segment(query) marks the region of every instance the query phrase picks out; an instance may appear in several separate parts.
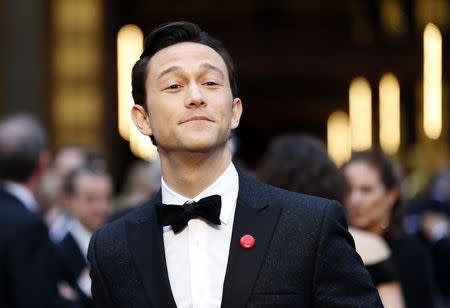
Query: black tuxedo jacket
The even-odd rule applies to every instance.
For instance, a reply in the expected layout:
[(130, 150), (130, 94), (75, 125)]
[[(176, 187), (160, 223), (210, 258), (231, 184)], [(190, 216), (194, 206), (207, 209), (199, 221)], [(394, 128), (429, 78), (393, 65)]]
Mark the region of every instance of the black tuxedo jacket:
[(71, 232), (68, 232), (61, 242), (56, 245), (56, 252), (58, 264), (58, 281), (65, 281), (77, 292), (78, 298), (76, 302), (77, 306), (87, 308), (94, 307), (92, 299), (85, 295), (78, 285), (78, 280), (83, 271), (88, 265), (88, 264), (80, 248), (74, 238)]
[(26, 307), (47, 308), (55, 306), (57, 297), (56, 282), (55, 260), (53, 247), (48, 236), (48, 230), (40, 217), (36, 214), (29, 211), (17, 198), (0, 188), (0, 307), (14, 308), (19, 307)]
[[(378, 294), (360, 258), (355, 251), (353, 241), (348, 232), (342, 208), (338, 203), (324, 199), (285, 191), (259, 182), (239, 172), (239, 191), (223, 291), (222, 307), (382, 307)], [(92, 289), (95, 303), (100, 307), (176, 307), (169, 283), (165, 259), (162, 230), (157, 222), (155, 206), (162, 199), (159, 194), (148, 203), (96, 232), (91, 240), (88, 256), (91, 264)], [(242, 249), (239, 242), (244, 234), (251, 234), (256, 242), (252, 249)]]

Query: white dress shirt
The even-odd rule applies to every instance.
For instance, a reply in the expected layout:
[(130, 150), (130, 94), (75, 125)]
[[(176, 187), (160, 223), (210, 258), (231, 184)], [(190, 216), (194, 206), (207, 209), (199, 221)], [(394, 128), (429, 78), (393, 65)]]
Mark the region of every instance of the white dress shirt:
[(56, 208), (60, 208), (63, 206), (58, 205), (54, 205), (55, 207), (54, 209), (60, 213), (56, 213), (57, 216), (53, 221), (50, 226), (49, 231), (50, 238), (52, 242), (57, 244), (58, 243), (62, 241), (69, 231), (69, 229), (72, 223), (73, 217), (69, 214), (64, 212), (60, 209), (61, 210), (56, 210)]
[(29, 189), (23, 185), (19, 183), (11, 181), (4, 181), (3, 183), (3, 187), (5, 191), (6, 191), (17, 198), (22, 203), (23, 203), (26, 208), (30, 211), (36, 213), (39, 211), (35, 197)]
[(171, 288), (177, 307), (182, 308), (209, 308), (220, 307), (222, 299), (223, 286), (227, 264), (237, 198), (238, 194), (239, 182), (238, 174), (233, 164), (231, 163), (220, 177), (206, 189), (194, 198), (190, 199), (178, 194), (168, 187), (164, 180), (161, 181), (162, 197), (162, 202), (166, 204), (183, 204), (190, 200), (196, 201), (207, 196), (218, 194), (222, 198), (220, 218), (221, 225), (211, 224), (200, 218), (189, 220), (187, 228), (175, 235), (170, 226), (163, 227), (163, 237), (168, 274)]
[[(80, 249), (87, 263), (87, 255), (89, 244), (92, 234), (89, 230), (84, 227), (78, 220), (72, 218), (71, 224), (69, 227), (69, 231), (72, 236)], [(77, 280), (77, 284), (86, 296), (92, 298), (91, 287), (91, 280), (89, 276), (89, 267), (87, 266), (81, 273)]]

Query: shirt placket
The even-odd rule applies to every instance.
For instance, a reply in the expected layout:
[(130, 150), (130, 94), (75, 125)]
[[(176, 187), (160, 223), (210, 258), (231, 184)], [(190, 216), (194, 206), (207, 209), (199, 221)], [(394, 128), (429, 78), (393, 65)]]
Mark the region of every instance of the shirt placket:
[(193, 305), (194, 308), (201, 308), (206, 307), (208, 293), (207, 289), (208, 283), (208, 274), (209, 270), (208, 261), (206, 234), (207, 230), (205, 229), (208, 227), (206, 223), (200, 219), (193, 219), (188, 222), (189, 228), (189, 250), (191, 273), (191, 290)]

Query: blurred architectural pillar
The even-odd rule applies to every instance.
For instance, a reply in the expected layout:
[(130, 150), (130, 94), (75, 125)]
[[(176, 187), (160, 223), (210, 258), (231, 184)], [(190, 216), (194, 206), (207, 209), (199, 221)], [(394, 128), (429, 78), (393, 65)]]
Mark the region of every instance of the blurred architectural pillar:
[(357, 151), (362, 151), (370, 149), (372, 145), (372, 94), (369, 82), (363, 77), (357, 77), (351, 82), (349, 90), (349, 111), (351, 135), (351, 140), (352, 150)]
[(41, 0), (0, 0), (0, 7), (0, 90), (1, 96), (0, 113), (6, 113), (18, 111), (24, 111), (37, 114), (45, 119), (45, 114), (48, 73), (46, 62), (46, 23), (47, 1)]
[(103, 72), (104, 68), (103, 51), (103, 29), (104, 11), (103, 0), (51, 0), (51, 32), (52, 44), (51, 61), (52, 83), (52, 104), (51, 111), (53, 134), (53, 146), (57, 148), (68, 143), (75, 143), (101, 150), (105, 147), (104, 113)]

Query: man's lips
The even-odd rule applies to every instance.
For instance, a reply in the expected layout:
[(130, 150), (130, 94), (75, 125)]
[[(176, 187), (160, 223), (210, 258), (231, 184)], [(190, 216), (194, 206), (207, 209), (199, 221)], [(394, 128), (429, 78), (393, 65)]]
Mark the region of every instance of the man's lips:
[(190, 117), (182, 121), (181, 124), (191, 122), (200, 121), (204, 121), (213, 122), (209, 117), (205, 116), (194, 116)]

